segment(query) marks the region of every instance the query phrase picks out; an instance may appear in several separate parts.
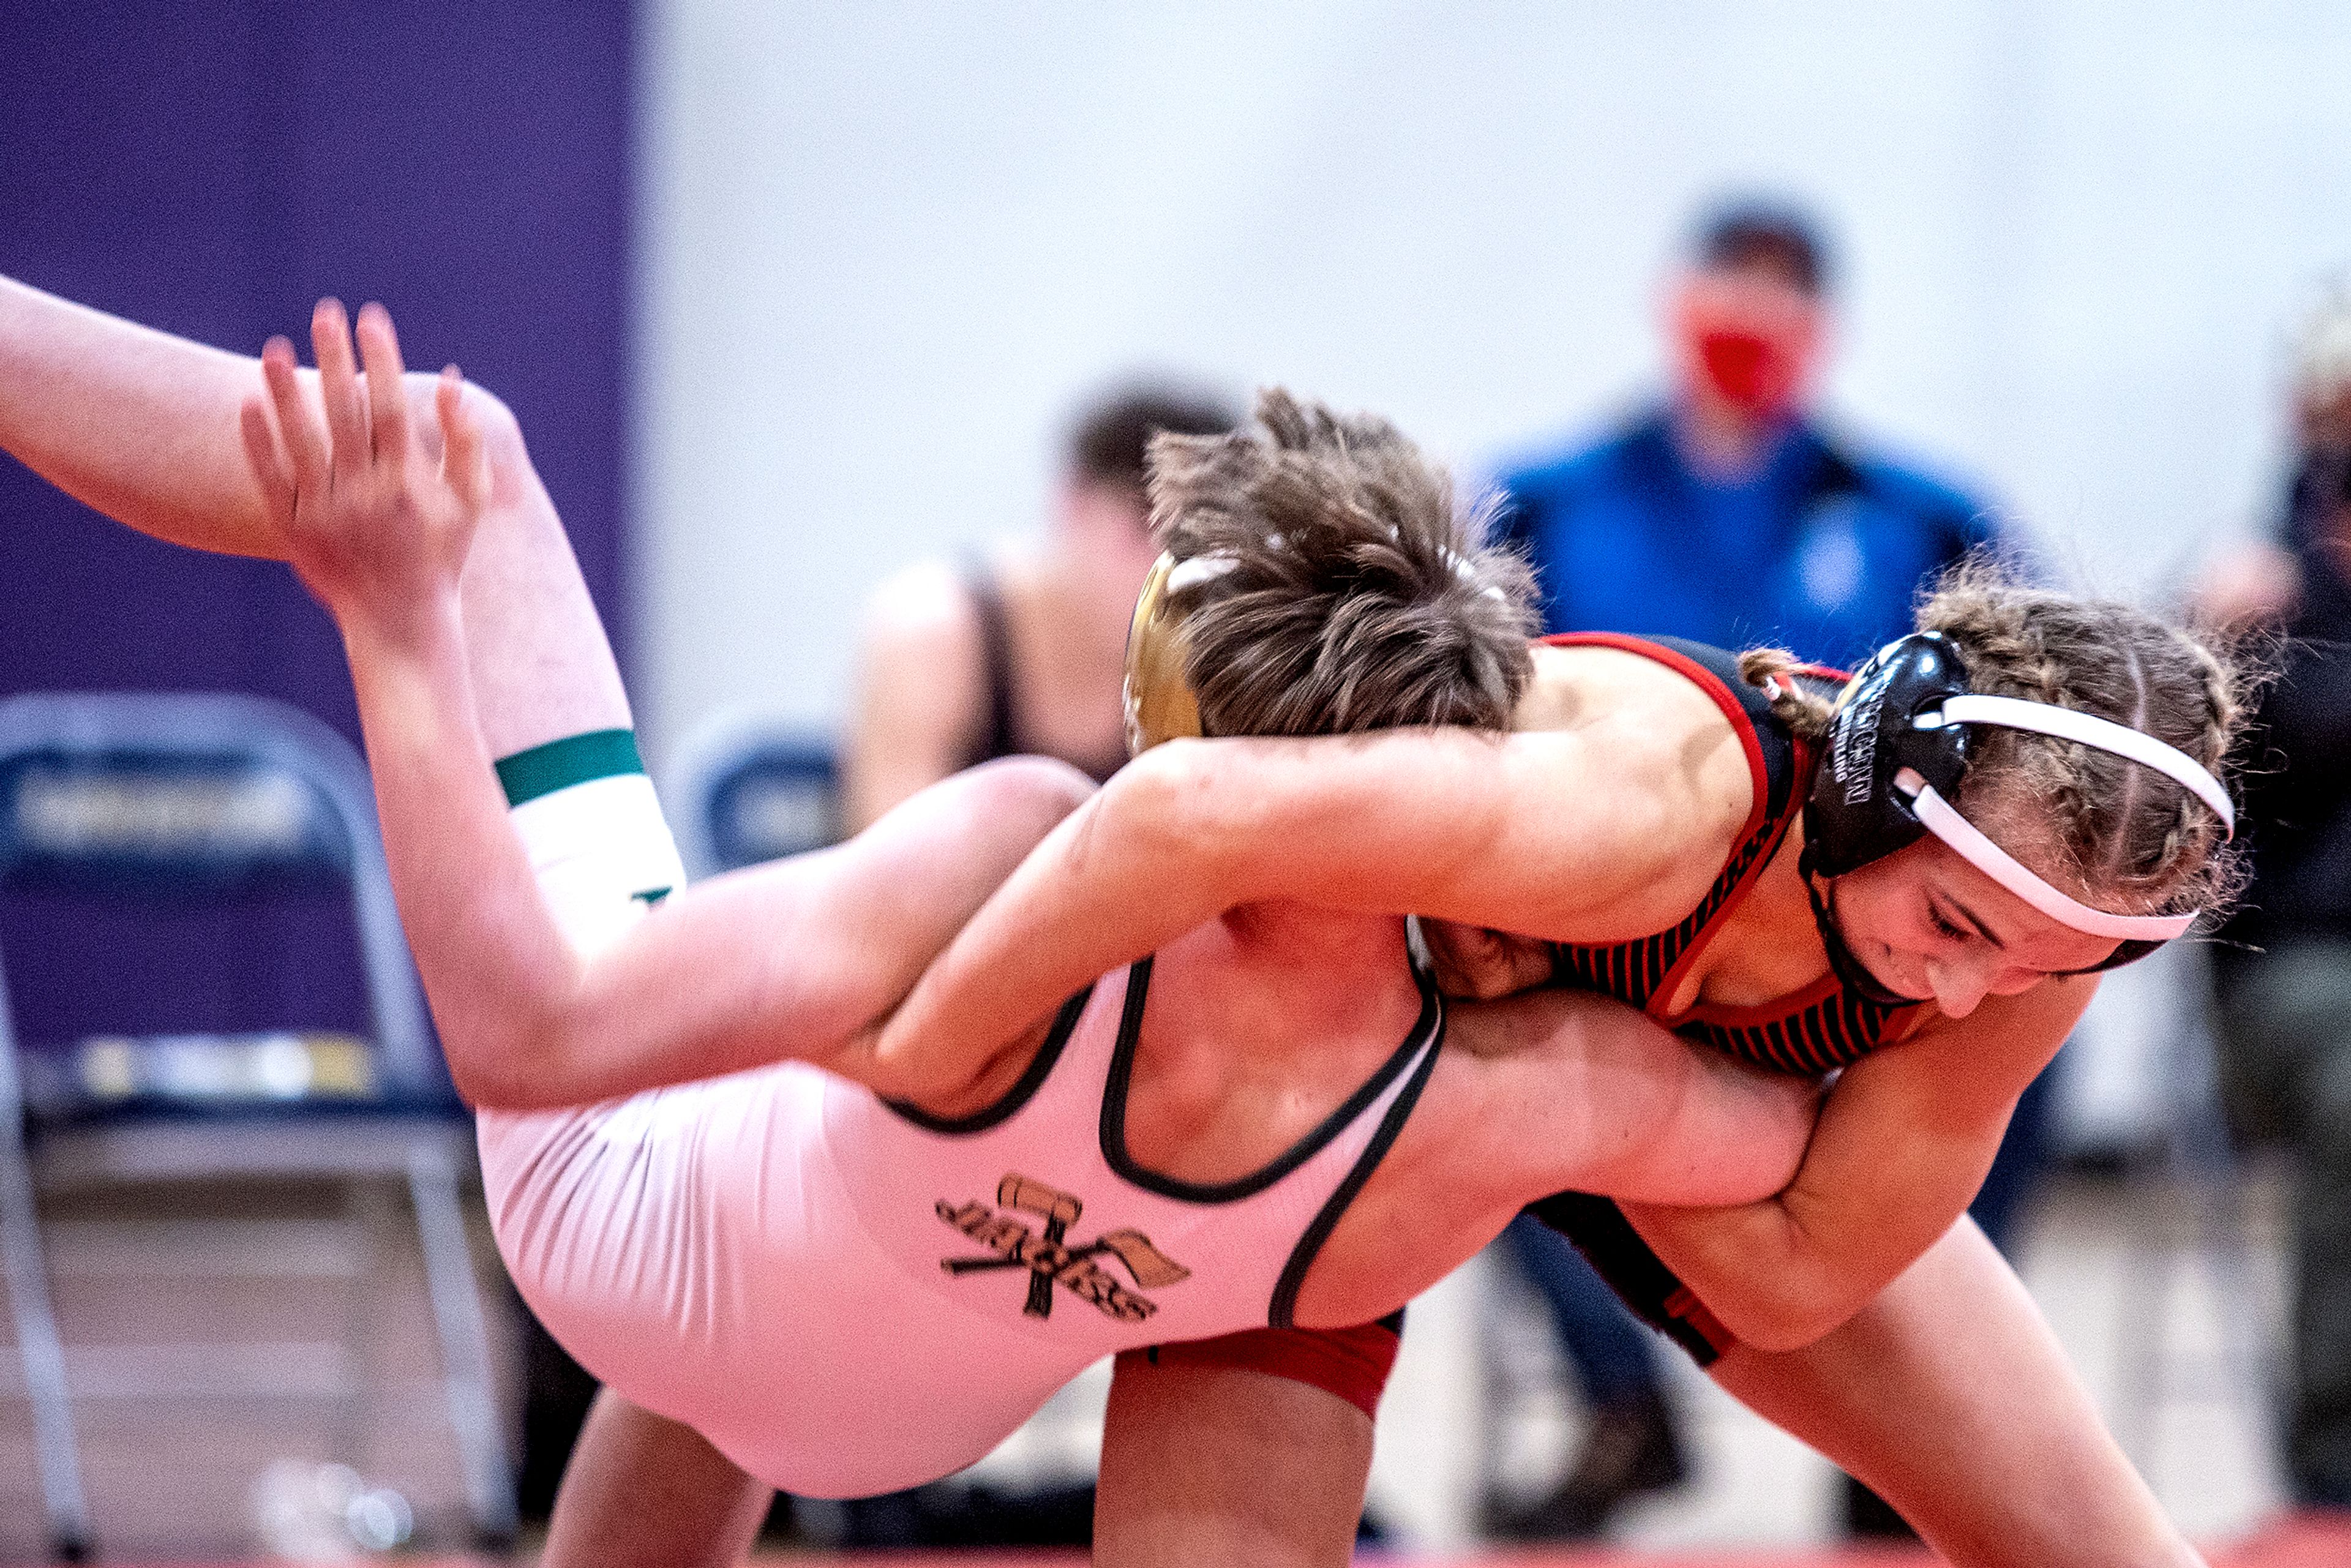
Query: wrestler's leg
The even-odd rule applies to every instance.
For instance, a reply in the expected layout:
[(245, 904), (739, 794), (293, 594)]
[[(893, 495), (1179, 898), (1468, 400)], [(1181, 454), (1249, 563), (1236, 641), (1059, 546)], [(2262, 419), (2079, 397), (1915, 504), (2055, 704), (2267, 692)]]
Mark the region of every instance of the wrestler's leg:
[(2032, 1568), (2057, 1562), (2081, 1568), (2195, 1564), (2198, 1561), (2112, 1439), (2029, 1295), (1972, 1222), (1965, 1218), (1855, 1317), (1809, 1347), (1779, 1354), (1735, 1347), (1709, 1369), (1715, 1380), (1760, 1414), (1803, 1439), (1877, 1490), (1958, 1568)]
[(647, 1412), (607, 1390), (600, 1394), (563, 1478), (540, 1568), (726, 1568), (744, 1561), (773, 1496), (770, 1489), (747, 1476), (691, 1428)]
[(1186, 1568), (1203, 1563), (1249, 1563), (1265, 1568), (1337, 1568), (1350, 1562), (1373, 1451), (1373, 1418), (1353, 1403), (1323, 1388), (1266, 1372), (1128, 1354), (1118, 1360), (1105, 1423), (1095, 1521), (1094, 1563), (1102, 1568)]
[[(275, 558), (283, 552), (240, 438), (240, 407), (263, 389), (258, 361), (153, 331), (0, 278), (0, 447), (89, 506), (141, 531), (198, 549)], [(468, 559), (463, 588), (472, 674), (482, 725), (494, 755), (504, 757), (568, 736), (629, 727), (629, 708), (613, 658), (551, 501), (535, 472), (512, 414), (478, 388), (467, 391), (487, 445), (493, 490)], [(416, 428), (438, 442), (429, 375), (407, 378)], [(338, 309), (327, 313), (317, 343), (342, 342)]]

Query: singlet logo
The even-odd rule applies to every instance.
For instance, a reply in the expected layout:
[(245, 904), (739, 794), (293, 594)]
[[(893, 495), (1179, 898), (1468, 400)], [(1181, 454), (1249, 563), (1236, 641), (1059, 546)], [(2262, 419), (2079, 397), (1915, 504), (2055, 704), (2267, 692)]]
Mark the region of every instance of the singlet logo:
[[(1028, 1274), (1025, 1315), (1050, 1317), (1055, 1283), (1122, 1322), (1141, 1322), (1156, 1312), (1157, 1303), (1122, 1284), (1093, 1260), (1106, 1254), (1116, 1259), (1141, 1290), (1169, 1288), (1189, 1277), (1190, 1270), (1160, 1252), (1143, 1233), (1130, 1228), (1114, 1229), (1086, 1244), (1071, 1244), (1067, 1232), (1082, 1212), (1081, 1199), (1014, 1173), (1007, 1173), (998, 1183), (996, 1209), (975, 1200), (958, 1206), (940, 1198), (934, 1207), (940, 1220), (992, 1250), (994, 1256), (942, 1259), (941, 1267), (949, 1275), (1019, 1269)], [(1040, 1218), (1045, 1224), (1041, 1237), (1010, 1210)]]

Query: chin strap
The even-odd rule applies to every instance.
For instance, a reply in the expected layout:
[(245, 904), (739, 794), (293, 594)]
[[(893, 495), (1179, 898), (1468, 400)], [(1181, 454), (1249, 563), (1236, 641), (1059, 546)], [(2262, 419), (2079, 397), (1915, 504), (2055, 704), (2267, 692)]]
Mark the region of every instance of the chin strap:
[(1912, 998), (1894, 992), (1879, 982), (1849, 947), (1816, 876), (1809, 845), (1800, 854), (1799, 875), (1805, 887), (1812, 912), (1832, 968), (1844, 988), (1874, 1003), (1890, 1007), (1922, 1005), (1929, 998)]

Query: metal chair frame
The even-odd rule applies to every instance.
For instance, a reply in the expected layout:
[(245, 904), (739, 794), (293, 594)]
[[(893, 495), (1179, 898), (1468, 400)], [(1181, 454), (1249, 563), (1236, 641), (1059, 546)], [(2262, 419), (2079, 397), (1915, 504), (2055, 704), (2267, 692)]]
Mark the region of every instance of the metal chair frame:
[(93, 1542), (74, 1427), (68, 1368), (52, 1304), (36, 1199), (37, 1190), (145, 1181), (300, 1176), (405, 1185), (413, 1205), (442, 1361), (441, 1394), (465, 1473), (470, 1519), (483, 1541), (510, 1540), (516, 1521), (512, 1477), (493, 1393), (486, 1319), (459, 1197), (459, 1174), (473, 1158), (470, 1130), (447, 1097), (444, 1077), (397, 914), (364, 765), (343, 738), (307, 714), (265, 698), (217, 694), (32, 694), (0, 702), (0, 766), (45, 752), (88, 758), (136, 758), (147, 768), (233, 762), (287, 777), (324, 802), (346, 846), (339, 871), (350, 890), (367, 985), (371, 1038), (381, 1080), (398, 1096), (383, 1110), (172, 1121), (128, 1111), (45, 1133), (37, 1166), (26, 1136), (29, 1121), (4, 971), (0, 973), (0, 1249), (35, 1425), (41, 1484), (54, 1552), (64, 1561), (86, 1558)]

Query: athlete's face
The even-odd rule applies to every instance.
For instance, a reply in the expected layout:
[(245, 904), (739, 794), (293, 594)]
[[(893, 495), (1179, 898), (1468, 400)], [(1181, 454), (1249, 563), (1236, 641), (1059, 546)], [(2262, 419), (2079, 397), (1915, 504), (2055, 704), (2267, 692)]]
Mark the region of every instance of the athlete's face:
[(2015, 995), (2053, 976), (2088, 970), (2112, 955), (2117, 943), (2058, 924), (2010, 892), (1931, 836), (1830, 883), (1830, 902), (1848, 946), (1879, 982), (1896, 994), (1934, 1002), (1948, 1017), (1964, 1018), (1988, 996)]

